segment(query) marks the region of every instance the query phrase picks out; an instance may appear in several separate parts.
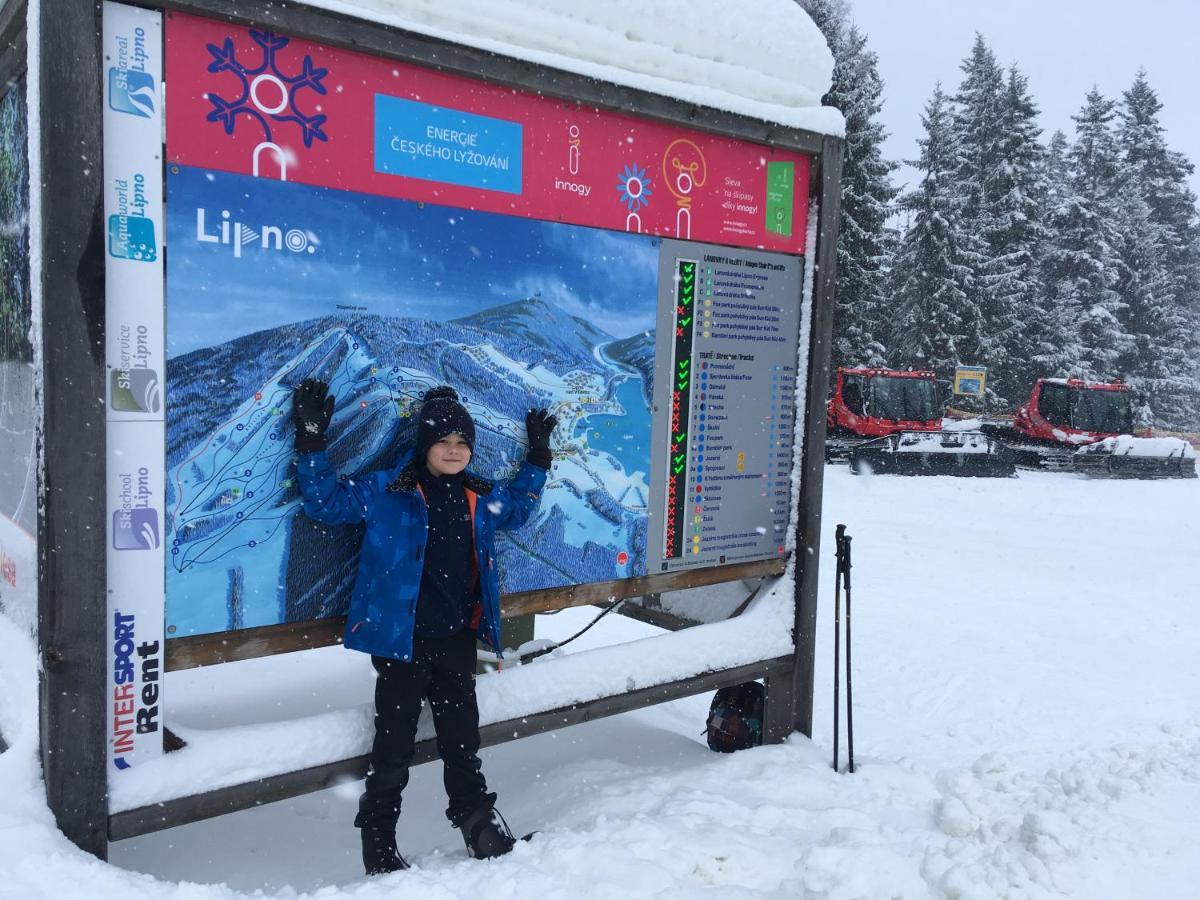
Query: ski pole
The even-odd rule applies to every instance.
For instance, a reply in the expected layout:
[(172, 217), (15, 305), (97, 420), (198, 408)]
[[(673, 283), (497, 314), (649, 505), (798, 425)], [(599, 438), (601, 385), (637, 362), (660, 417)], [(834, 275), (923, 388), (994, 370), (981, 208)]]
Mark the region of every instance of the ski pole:
[(845, 594), (846, 609), (845, 640), (846, 646), (847, 722), (848, 770), (850, 774), (855, 772), (854, 759), (852, 710), (851, 622), (851, 536), (845, 535), (843, 539), (843, 559)]
[(840, 706), (840, 612), (843, 559), (843, 539), (845, 528), (844, 524), (837, 524), (835, 537), (836, 553), (835, 603), (834, 679), (833, 690), (833, 770), (838, 771), (839, 716)]

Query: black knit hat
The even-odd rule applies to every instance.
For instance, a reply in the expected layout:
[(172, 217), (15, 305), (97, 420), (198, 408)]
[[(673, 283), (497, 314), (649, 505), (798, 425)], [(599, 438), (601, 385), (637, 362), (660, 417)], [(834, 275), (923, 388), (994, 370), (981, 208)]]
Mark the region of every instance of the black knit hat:
[(416, 458), (422, 461), (433, 444), (450, 434), (457, 433), (463, 437), (473, 453), (476, 433), (474, 423), (465, 407), (460, 403), (457, 392), (450, 386), (440, 386), (431, 389), (427, 392), (419, 414), (416, 442)]

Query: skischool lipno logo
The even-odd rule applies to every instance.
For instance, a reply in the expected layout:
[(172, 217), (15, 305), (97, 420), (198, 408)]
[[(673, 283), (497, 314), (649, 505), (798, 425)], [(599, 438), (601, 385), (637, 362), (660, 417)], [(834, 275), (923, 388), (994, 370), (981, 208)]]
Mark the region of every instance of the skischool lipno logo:
[(161, 546), (161, 535), (157, 510), (153, 508), (153, 494), (149, 469), (143, 467), (134, 472), (119, 474), (118, 508), (113, 512), (112, 532), (113, 548), (117, 550), (153, 550)]

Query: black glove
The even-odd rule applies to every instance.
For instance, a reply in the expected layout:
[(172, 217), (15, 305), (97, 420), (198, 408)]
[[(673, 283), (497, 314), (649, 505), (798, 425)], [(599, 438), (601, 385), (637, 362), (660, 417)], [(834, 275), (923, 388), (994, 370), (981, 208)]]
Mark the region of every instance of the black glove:
[(327, 394), (327, 385), (322, 381), (310, 378), (302, 381), (295, 391), (293, 397), (293, 420), (295, 427), (295, 450), (301, 453), (324, 450), (327, 444), (326, 432), (334, 411), (334, 396)]
[(525, 422), (527, 431), (529, 448), (526, 458), (533, 465), (549, 470), (552, 462), (552, 457), (549, 444), (551, 434), (557, 423), (557, 419), (546, 410), (529, 410)]

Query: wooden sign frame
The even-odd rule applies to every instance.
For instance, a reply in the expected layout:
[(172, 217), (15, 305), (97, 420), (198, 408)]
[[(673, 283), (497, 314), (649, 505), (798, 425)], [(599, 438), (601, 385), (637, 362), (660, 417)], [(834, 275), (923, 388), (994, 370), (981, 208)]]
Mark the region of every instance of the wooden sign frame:
[[(365, 773), (365, 756), (110, 815), (107, 790), (105, 440), (105, 233), (103, 222), (101, 0), (57, 0), (39, 5), (37, 71), (40, 133), (36, 137), (40, 163), (41, 265), (30, 277), (40, 284), (44, 424), (39, 443), (38, 589), (41, 747), (48, 801), (63, 832), (78, 845), (104, 859), (108, 842), (328, 787), (338, 778)], [(807, 264), (816, 266), (809, 339), (798, 523), (795, 533), (795, 653), (486, 726), (481, 733), (487, 745), (761, 677), (767, 684), (765, 740), (778, 742), (794, 731), (811, 734), (813, 675), (825, 419), (843, 142), (837, 138), (777, 125), (283, 0), (141, 0), (139, 6), (268, 28), (310, 40), (702, 131), (799, 151), (814, 159), (811, 195), (819, 212), (816, 245), (807, 248)], [(505, 598), (506, 615), (517, 615), (782, 572), (782, 562), (771, 561), (515, 595)], [(340, 626), (331, 621), (246, 630), (232, 648), (226, 632), (220, 651), (196, 637), (168, 640), (167, 670), (333, 643)], [(10, 0), (0, 11), (0, 80), (8, 81), (26, 72), (26, 0)], [(418, 762), (437, 755), (431, 741), (418, 745)]]

